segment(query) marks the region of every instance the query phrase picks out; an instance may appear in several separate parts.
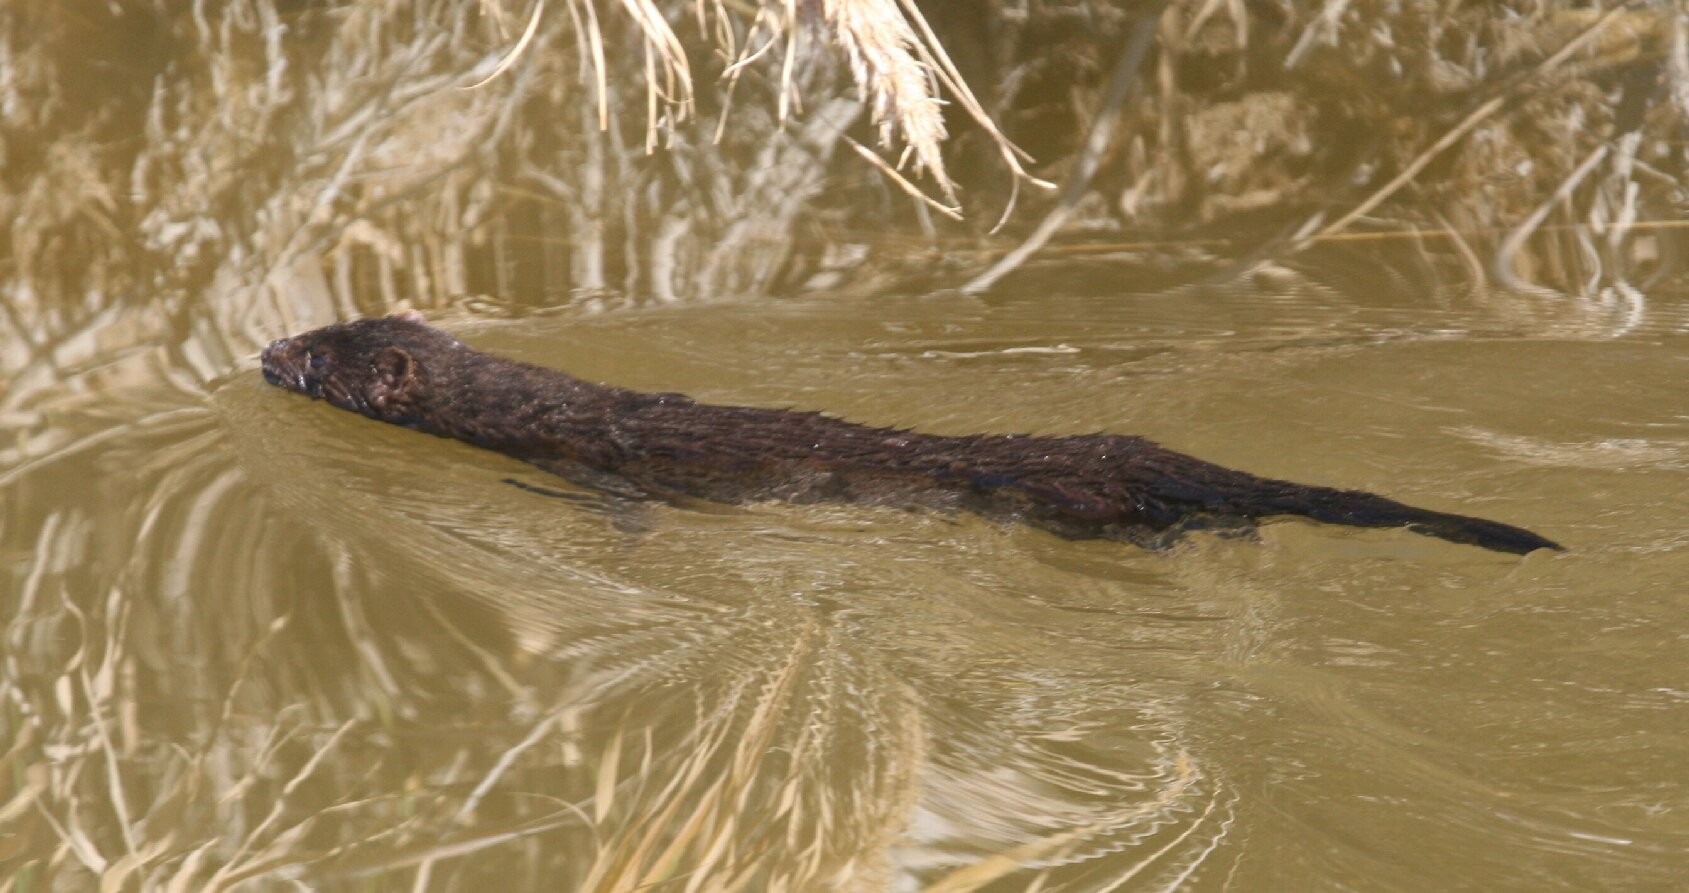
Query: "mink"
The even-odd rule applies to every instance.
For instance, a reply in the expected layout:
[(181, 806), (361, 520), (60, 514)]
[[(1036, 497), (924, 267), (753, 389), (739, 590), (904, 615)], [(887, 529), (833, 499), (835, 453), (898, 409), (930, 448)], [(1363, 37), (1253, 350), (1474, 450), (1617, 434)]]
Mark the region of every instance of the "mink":
[(463, 441), (524, 461), (584, 485), (643, 500), (808, 503), (832, 501), (969, 511), (991, 518), (1026, 523), (1072, 539), (1101, 538), (1148, 544), (1159, 535), (1202, 524), (1244, 524), (1279, 515), (1359, 527), (1401, 527), (1443, 539), (1516, 555), (1561, 546), (1525, 529), (1485, 519), (1421, 509), (1364, 491), (1315, 486), (1255, 476), (1171, 450), (1142, 437), (1107, 433), (1064, 436), (1009, 434), (942, 435), (863, 425), (815, 412), (703, 403), (677, 393), (651, 393), (584, 381), (562, 372), (477, 351), (412, 312), (337, 324), (273, 342), (261, 353), (265, 381), (382, 421)]

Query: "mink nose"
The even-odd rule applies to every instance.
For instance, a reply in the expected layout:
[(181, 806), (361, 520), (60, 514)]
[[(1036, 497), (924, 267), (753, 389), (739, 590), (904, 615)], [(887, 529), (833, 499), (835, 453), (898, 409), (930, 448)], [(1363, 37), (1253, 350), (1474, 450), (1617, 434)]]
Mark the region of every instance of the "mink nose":
[(289, 339), (281, 338), (273, 341), (261, 352), (261, 360), (268, 360), (275, 354), (279, 353), (283, 348)]

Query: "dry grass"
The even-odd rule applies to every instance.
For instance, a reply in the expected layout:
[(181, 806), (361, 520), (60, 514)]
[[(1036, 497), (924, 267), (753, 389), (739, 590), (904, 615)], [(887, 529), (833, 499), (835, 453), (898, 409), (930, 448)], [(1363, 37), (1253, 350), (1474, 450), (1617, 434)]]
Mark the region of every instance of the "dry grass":
[[(1682, 148), (1645, 136), (1689, 115), (1681, 101), (1657, 102), (1651, 84), (1677, 82), (1670, 63), (1683, 37), (1668, 15), (1616, 5), (1605, 11), (1538, 3), (1502, 24), (1477, 7), (1452, 12), (1428, 7), (1394, 13), (1374, 3), (1333, 4), (1283, 34), (1295, 36), (1283, 63), (1306, 83), (1292, 111), (1282, 117), (1306, 128), (1300, 142), (1288, 135), (1279, 146), (1296, 146), (1310, 160), (1339, 149), (1351, 155), (1345, 183), (1319, 176), (1285, 177), (1254, 201), (1289, 208), (1315, 189), (1326, 193), (1319, 201), (1301, 200), (1303, 217), (1281, 237), (1252, 252), (1256, 263), (1280, 262), (1350, 231), (1451, 237), (1454, 250), (1429, 259), (1452, 279), (1477, 292), (1496, 284), (1508, 292), (1569, 299), (1567, 306), (1623, 307), (1608, 320), (1614, 333), (1638, 323), (1639, 295), (1674, 270), (1669, 259), (1679, 238), (1666, 226), (1686, 199)], [(1360, 153), (1320, 136), (1322, 125), (1345, 120), (1370, 138)], [(1353, 90), (1353, 101), (1317, 110), (1313, 97), (1334, 90)], [(1339, 67), (1345, 57), (1356, 75), (1372, 78), (1363, 93)], [(1260, 35), (1234, 14), (1232, 33)]]
[[(0, 133), (14, 160), (0, 188), (0, 207), (13, 222), (6, 245), (4, 334), (27, 343), (32, 329), (60, 329), (40, 295), (93, 294), (90, 304), (105, 309), (136, 290), (212, 292), (167, 312), (205, 316), (236, 356), (273, 335), (276, 319), (289, 326), (408, 301), (427, 305), (478, 291), (518, 294), (632, 292), (669, 300), (764, 290), (781, 275), (801, 220), (864, 105), (889, 161), (879, 165), (905, 189), (924, 179), (943, 197), (955, 195), (944, 161), (941, 89), (991, 131), (1020, 180), (1019, 161), (954, 71), (915, 8), (875, 0), (807, 6), (773, 0), (759, 4), (484, 0), (477, 4), (373, 0), (332, 8), (243, 0), (190, 13), (96, 7), (76, 16), (51, 4), (31, 5), (0, 25), (9, 109)], [(156, 66), (119, 83), (83, 73), (83, 48), (108, 45), (119, 66)], [(73, 96), (66, 84), (105, 84)]]
[[(1192, 0), (1129, 8), (1083, 3), (1020, 12), (986, 3), (930, 19), (904, 0), (713, 2), (484, 0), (475, 4), (370, 0), (335, 8), (243, 0), (193, 14), (24, 4), (0, 28), (6, 166), (0, 200), (8, 220), (0, 320), (8, 372), (40, 360), (40, 331), (71, 332), (138, 294), (165, 295), (164, 316), (198, 318), (238, 357), (282, 328), (409, 303), (429, 305), (483, 292), (540, 304), (631, 296), (668, 301), (754, 293), (898, 267), (953, 285), (980, 273), (978, 227), (1000, 222), (1032, 261), (1051, 246), (1113, 230), (1135, 241), (1207, 242), (1222, 230), (1232, 245), (1202, 275), (1239, 277), (1263, 265), (1319, 266), (1320, 246), (1341, 232), (1460, 233), (1458, 247), (1427, 259), (1452, 284), (1568, 297), (1641, 314), (1649, 285), (1674, 273), (1679, 242), (1655, 226), (1685, 205), (1684, 150), (1672, 135), (1689, 114), (1689, 56), (1682, 22), (1660, 10), (1524, 3), (1500, 19), (1478, 6), (1395, 5), (1365, 0), (1273, 13), (1241, 3)], [(1129, 99), (1107, 87), (1134, 28), (1154, 26)], [(1061, 196), (1016, 198), (1033, 178), (1011, 136), (1039, 155), (1037, 173), (1068, 184)], [(913, 233), (960, 247), (937, 266), (908, 250)], [(88, 47), (132, 70), (117, 80), (90, 69)], [(939, 228), (926, 213), (970, 219)]]

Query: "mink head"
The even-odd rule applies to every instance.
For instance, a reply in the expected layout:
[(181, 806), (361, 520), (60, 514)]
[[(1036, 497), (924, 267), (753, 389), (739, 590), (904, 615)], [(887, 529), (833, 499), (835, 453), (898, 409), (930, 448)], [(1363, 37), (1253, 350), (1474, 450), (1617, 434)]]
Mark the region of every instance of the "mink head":
[(262, 375), (268, 382), (377, 419), (404, 425), (415, 420), (429, 367), (446, 362), (467, 348), (448, 334), (427, 324), (419, 313), (410, 311), (386, 317), (336, 324), (271, 343), (261, 354)]

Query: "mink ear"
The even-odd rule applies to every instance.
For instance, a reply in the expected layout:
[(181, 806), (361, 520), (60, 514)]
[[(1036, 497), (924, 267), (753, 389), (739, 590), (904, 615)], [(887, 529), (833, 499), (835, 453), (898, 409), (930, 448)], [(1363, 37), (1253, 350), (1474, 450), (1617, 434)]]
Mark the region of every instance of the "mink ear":
[(415, 309), (405, 309), (394, 312), (388, 316), (392, 319), (422, 324), (426, 324), (427, 320), (421, 312)]
[(381, 349), (374, 358), (374, 369), (376, 380), (368, 395), (370, 403), (379, 408), (387, 408), (391, 403), (404, 399), (416, 379), (416, 363), (409, 353), (400, 348), (389, 346)]

